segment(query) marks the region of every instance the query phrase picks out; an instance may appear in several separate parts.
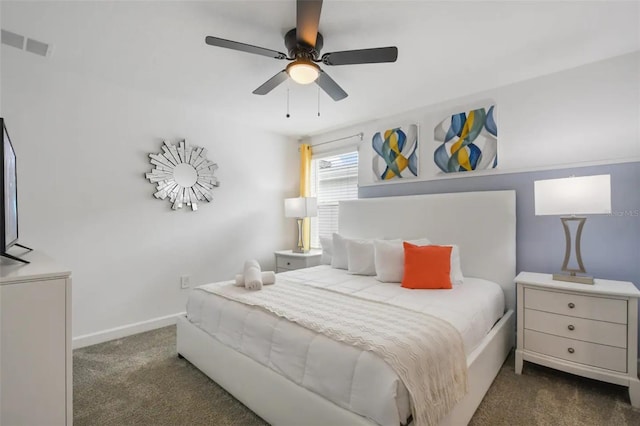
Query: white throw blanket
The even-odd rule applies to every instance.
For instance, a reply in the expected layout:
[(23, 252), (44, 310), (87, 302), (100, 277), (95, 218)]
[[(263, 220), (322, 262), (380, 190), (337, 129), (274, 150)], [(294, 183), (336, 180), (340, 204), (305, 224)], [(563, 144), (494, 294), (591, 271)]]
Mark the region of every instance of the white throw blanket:
[(261, 292), (252, 292), (231, 284), (225, 285), (215, 284), (199, 287), (203, 290), (243, 304), (260, 307), (274, 314), (331, 338), (372, 352), (386, 361), (402, 380), (411, 395), (415, 426), (436, 425), (467, 392), (467, 368), (462, 339), (457, 330), (449, 323), (433, 316), (387, 304), (298, 283), (280, 280), (277, 285), (266, 287)]

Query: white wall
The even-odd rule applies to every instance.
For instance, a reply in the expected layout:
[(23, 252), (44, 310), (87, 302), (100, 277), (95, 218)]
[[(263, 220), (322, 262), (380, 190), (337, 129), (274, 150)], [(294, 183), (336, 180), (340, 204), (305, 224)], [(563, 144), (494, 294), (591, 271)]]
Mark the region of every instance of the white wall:
[[(73, 270), (73, 336), (83, 336), (184, 311), (187, 291), (179, 288), (179, 275), (190, 274), (192, 286), (230, 278), (241, 269), (246, 258), (257, 258), (267, 270), (274, 267), (273, 251), (294, 246), (296, 224), (284, 218), (282, 198), (298, 195), (298, 153), (295, 141), (249, 127), (249, 123), (224, 119), (213, 112), (172, 99), (160, 98), (151, 93), (137, 92), (84, 76), (53, 69), (45, 59), (2, 46), (2, 106), (18, 157), (20, 228), (20, 242), (47, 253)], [(208, 158), (220, 165), (217, 174), (222, 186), (214, 190), (212, 203), (202, 203), (198, 211), (171, 211), (169, 202), (154, 199), (155, 187), (143, 177), (152, 168), (147, 154), (159, 151), (163, 137), (174, 142), (185, 137), (190, 143), (208, 148)]]
[[(399, 182), (374, 182), (372, 170), (373, 151), (371, 147), (373, 133), (400, 125), (414, 123), (419, 125), (419, 181), (452, 177), (440, 172), (433, 160), (433, 152), (439, 145), (434, 140), (434, 127), (447, 116), (494, 103), (497, 107), (498, 143), (498, 166), (497, 170), (478, 173), (501, 173), (606, 161), (627, 161), (640, 159), (640, 51), (557, 73), (494, 89), (396, 115), (376, 119), (334, 131), (312, 136), (312, 144), (363, 132), (365, 137), (359, 148), (359, 182), (361, 186)], [(354, 138), (341, 143), (354, 143)], [(424, 105), (429, 105), (427, 98)]]
[[(2, 113), (3, 113), (2, 108), (2, 89), (0, 84), (0, 117), (4, 117)], [(0, 79), (1, 81), (2, 71), (2, 55), (0, 55)], [(1, 382), (2, 384), (1, 375), (1, 370), (0, 372), (0, 401), (1, 399), (2, 389)], [(0, 1), (0, 21), (1, 23), (2, 11), (2, 4)], [(1, 342), (1, 338), (0, 341), (0, 354), (2, 353), (1, 346), (2, 346)], [(0, 320), (0, 330), (1, 328), (1, 318)], [(0, 366), (1, 364), (1, 354), (0, 356)], [(0, 297), (0, 303), (1, 301), (1, 295)]]

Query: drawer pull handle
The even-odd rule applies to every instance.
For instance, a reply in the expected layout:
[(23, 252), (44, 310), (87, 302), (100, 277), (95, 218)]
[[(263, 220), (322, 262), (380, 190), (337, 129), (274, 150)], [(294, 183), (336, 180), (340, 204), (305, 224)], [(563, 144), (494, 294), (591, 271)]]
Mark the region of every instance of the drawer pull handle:
[(575, 304), (571, 302), (571, 303), (568, 304), (568, 307), (571, 309), (575, 308)]
[(287, 262), (287, 265), (291, 265), (291, 263), (289, 262)]
[(570, 348), (572, 347), (568, 348), (568, 352), (572, 354), (575, 352), (574, 348)]
[(568, 329), (571, 331), (575, 330), (575, 329), (574, 325), (568, 325)]

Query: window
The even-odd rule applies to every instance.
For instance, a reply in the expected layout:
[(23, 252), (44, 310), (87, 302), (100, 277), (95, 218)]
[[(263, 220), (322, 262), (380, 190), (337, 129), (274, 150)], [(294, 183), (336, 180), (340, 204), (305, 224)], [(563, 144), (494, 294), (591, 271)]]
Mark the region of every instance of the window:
[(311, 165), (311, 196), (317, 197), (318, 216), (311, 219), (311, 247), (320, 247), (319, 236), (329, 236), (338, 231), (338, 202), (342, 200), (358, 199), (358, 151), (351, 151), (343, 154), (313, 157)]

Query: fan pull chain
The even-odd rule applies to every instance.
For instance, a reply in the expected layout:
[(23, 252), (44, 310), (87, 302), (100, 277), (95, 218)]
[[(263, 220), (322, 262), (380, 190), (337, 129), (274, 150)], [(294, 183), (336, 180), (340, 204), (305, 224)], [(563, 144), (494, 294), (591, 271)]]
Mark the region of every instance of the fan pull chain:
[(318, 94), (317, 111), (317, 116), (320, 117), (320, 87), (318, 87)]
[(291, 89), (287, 88), (287, 109), (286, 118), (290, 118), (289, 108), (290, 106), (290, 98), (289, 94), (290, 90)]

